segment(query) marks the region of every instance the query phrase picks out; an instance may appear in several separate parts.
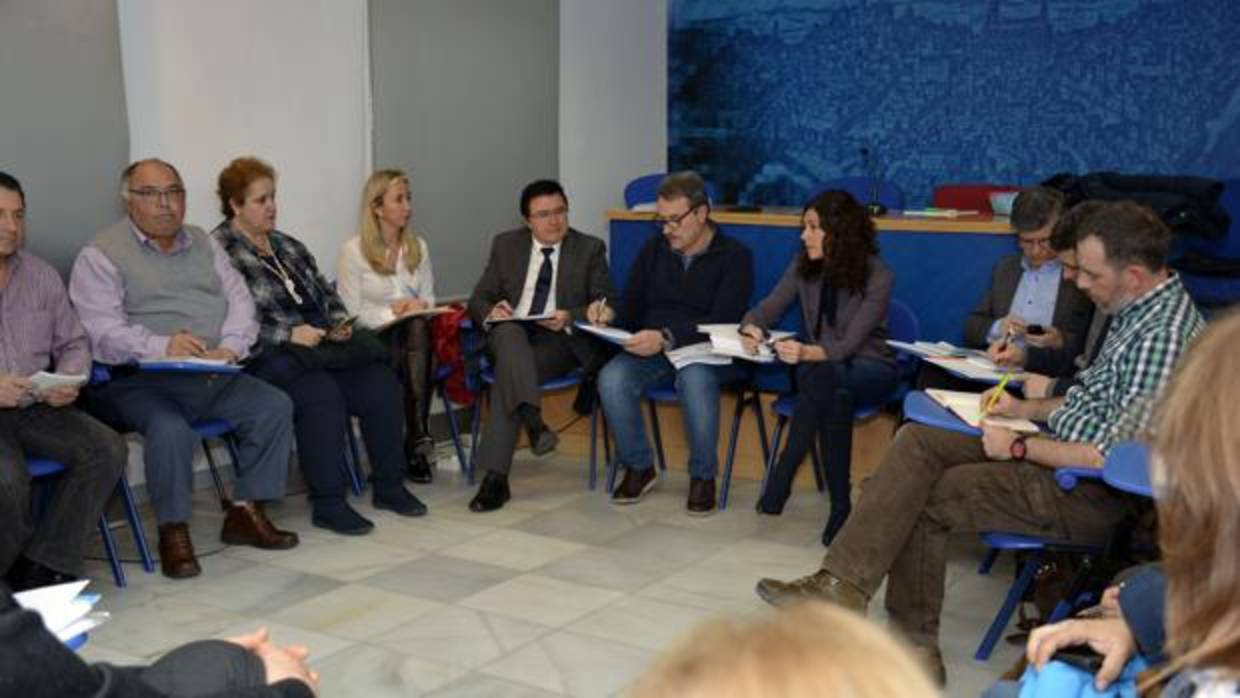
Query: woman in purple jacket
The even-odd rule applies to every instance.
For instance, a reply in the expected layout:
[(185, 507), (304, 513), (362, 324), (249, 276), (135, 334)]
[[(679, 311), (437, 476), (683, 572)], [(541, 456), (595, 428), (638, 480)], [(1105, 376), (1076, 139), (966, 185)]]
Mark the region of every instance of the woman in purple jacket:
[(786, 446), (769, 477), (757, 506), (759, 513), (781, 514), (797, 469), (818, 435), (824, 456), (831, 511), (821, 540), (828, 546), (850, 512), (850, 460), (854, 407), (882, 402), (895, 389), (898, 379), (895, 357), (885, 341), (888, 337), (886, 318), (894, 276), (879, 258), (874, 225), (864, 208), (844, 191), (825, 191), (808, 203), (802, 211), (802, 250), (769, 295), (743, 317), (740, 329), (748, 351), (755, 352), (788, 306), (799, 298), (804, 338), (790, 338), (773, 344), (779, 360), (794, 366), (798, 396)]

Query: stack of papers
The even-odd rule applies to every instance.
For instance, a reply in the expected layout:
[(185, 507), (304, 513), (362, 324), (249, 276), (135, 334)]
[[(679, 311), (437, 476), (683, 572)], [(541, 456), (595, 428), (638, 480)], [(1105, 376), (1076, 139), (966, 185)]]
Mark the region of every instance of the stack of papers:
[(29, 377), (34, 390), (39, 392), (62, 387), (72, 387), (84, 385), (87, 382), (88, 376), (84, 374), (63, 374), (41, 371)]
[(99, 594), (82, 592), (89, 583), (89, 579), (63, 584), (38, 588), (15, 594), (14, 598), (21, 607), (38, 613), (48, 631), (64, 642), (82, 635), (110, 618), (107, 612), (93, 612), (93, 608), (101, 598)]
[(982, 424), (1004, 427), (1021, 433), (1038, 433), (1041, 429), (1033, 422), (1026, 419), (996, 416), (982, 416), (981, 393), (974, 393), (935, 389), (927, 389), (926, 394), (972, 427), (981, 428)]
[(893, 340), (887, 340), (889, 345), (901, 351), (914, 354), (921, 357), (928, 362), (936, 365), (961, 378), (996, 384), (1009, 372), (1014, 376), (1010, 384), (1019, 384), (1021, 369), (1009, 369), (998, 365), (989, 359), (985, 352), (978, 350), (961, 348), (947, 342), (933, 342), (919, 341), (910, 343)]
[(222, 359), (209, 359), (193, 357), (160, 357), (155, 359), (139, 360), (139, 367), (144, 370), (157, 371), (215, 372), (226, 373), (240, 372), (240, 368), (238, 365)]
[(734, 357), (757, 363), (774, 363), (777, 359), (775, 354), (770, 343), (783, 339), (794, 336), (794, 333), (786, 331), (770, 331), (768, 341), (759, 345), (757, 354), (749, 354), (744, 348), (738, 325), (732, 324), (702, 324), (697, 326), (698, 331), (708, 334), (713, 353), (720, 355)]
[(732, 358), (714, 353), (710, 342), (701, 342), (676, 348), (665, 352), (668, 359), (677, 370), (692, 364), (727, 365), (732, 363)]

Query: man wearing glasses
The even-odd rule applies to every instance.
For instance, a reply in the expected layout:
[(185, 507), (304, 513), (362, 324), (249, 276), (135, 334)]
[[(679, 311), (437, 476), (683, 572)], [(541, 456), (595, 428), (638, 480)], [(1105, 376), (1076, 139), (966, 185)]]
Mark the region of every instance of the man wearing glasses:
[[(491, 394), (491, 412), (481, 439), (476, 465), (486, 474), (468, 508), (479, 513), (499, 509), (510, 497), (508, 475), (521, 426), (525, 428), (534, 455), (546, 454), (556, 448), (558, 437), (542, 420), (540, 384), (579, 367), (589, 377), (607, 360), (606, 346), (586, 334), (571, 332), (574, 320), (605, 324), (613, 318), (610, 275), (603, 241), (569, 227), (567, 198), (559, 182), (541, 179), (527, 185), (520, 195), (520, 211), (526, 225), (495, 235), (486, 267), (469, 300), (468, 310), (477, 327), (483, 328), (495, 376)], [(582, 388), (590, 399), (578, 401), (579, 409), (588, 409), (594, 400), (588, 377)]]
[[(1001, 258), (993, 269), (990, 285), (964, 322), (964, 344), (969, 347), (988, 350), (991, 357), (1005, 364), (1019, 364), (1013, 357), (1018, 353), (1023, 356), (1026, 349), (1055, 350), (1055, 355), (1065, 357), (1062, 365), (1038, 365), (1041, 371), (1052, 374), (1070, 373), (1072, 360), (1083, 351), (1085, 339), (1093, 314), (1093, 305), (1065, 274), (1051, 241), (1052, 232), (1065, 207), (1063, 193), (1043, 186), (1021, 191), (1013, 203), (1010, 222), (1017, 235), (1020, 253)], [(972, 391), (976, 387), (953, 377), (937, 367), (924, 363), (918, 381), (920, 387), (951, 387)]]
[(220, 537), (224, 543), (285, 550), (298, 544), (297, 534), (275, 529), (256, 502), (284, 497), (290, 449), (292, 405), (283, 392), (241, 372), (139, 372), (135, 362), (165, 358), (201, 359), (232, 363), (246, 357), (259, 332), (253, 302), (245, 283), (218, 244), (198, 227), (184, 225), (185, 189), (179, 173), (168, 163), (152, 159), (135, 162), (122, 175), (122, 196), (129, 215), (103, 231), (78, 256), (70, 278), (70, 295), (90, 338), (96, 360), (114, 366), (112, 380), (89, 391), (90, 407), (105, 423), (142, 434), (146, 480), (158, 524), (161, 571), (170, 578), (193, 577), (201, 572), (188, 530), (193, 482), (193, 453), (199, 438), (190, 425), (199, 420), (224, 419), (234, 426), (238, 444), (238, 471)]
[(616, 325), (633, 332), (623, 349), (600, 373), (599, 394), (616, 439), (618, 464), (626, 470), (621, 484), (613, 491), (613, 504), (632, 504), (641, 500), (654, 486), (653, 454), (646, 436), (640, 406), (648, 389), (669, 383), (674, 384), (684, 419), (684, 428), (690, 447), (688, 468), (691, 480), (686, 512), (699, 516), (714, 513), (720, 385), (739, 376), (736, 366), (693, 363), (676, 368), (666, 355), (668, 351), (709, 340), (696, 327), (704, 323), (737, 323), (745, 312), (753, 286), (752, 255), (744, 245), (723, 234), (709, 218), (710, 205), (703, 180), (696, 172), (686, 171), (665, 176), (657, 191), (655, 223), (660, 233), (646, 242), (635, 260), (621, 298)]

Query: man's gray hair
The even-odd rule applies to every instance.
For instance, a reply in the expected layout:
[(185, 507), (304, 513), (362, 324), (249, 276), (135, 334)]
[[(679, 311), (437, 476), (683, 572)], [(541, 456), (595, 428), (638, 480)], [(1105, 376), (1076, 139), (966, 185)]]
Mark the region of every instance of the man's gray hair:
[(183, 180), (177, 169), (170, 163), (158, 158), (145, 158), (132, 163), (123, 170), (121, 177), (121, 189), (120, 191), (122, 199), (128, 201), (130, 184), (134, 172), (141, 166), (145, 164), (156, 164), (164, 166), (173, 173), (179, 185), (183, 188), (184, 184)]
[(661, 199), (674, 199), (683, 197), (687, 199), (691, 209), (704, 205), (709, 205), (705, 182), (699, 174), (691, 170), (686, 170), (666, 175), (661, 181), (657, 190), (657, 197)]

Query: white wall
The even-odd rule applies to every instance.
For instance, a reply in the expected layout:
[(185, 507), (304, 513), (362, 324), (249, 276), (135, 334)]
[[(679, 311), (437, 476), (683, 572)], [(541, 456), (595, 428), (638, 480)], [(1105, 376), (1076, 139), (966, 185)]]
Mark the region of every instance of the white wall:
[(330, 277), (340, 244), (355, 229), (358, 197), (370, 164), (369, 67), (366, 0), (212, 0), (118, 0), (118, 10), (132, 159), (156, 156), (174, 163), (185, 178), (188, 192), (187, 221), (211, 229), (222, 219), (214, 190), (219, 172), (234, 156), (255, 155), (271, 163), (278, 171), (279, 228), (305, 241)]
[(667, 170), (667, 0), (560, 0), (560, 178), (570, 197), (573, 226), (606, 239), (605, 210), (623, 206), (623, 186), (634, 177)]

